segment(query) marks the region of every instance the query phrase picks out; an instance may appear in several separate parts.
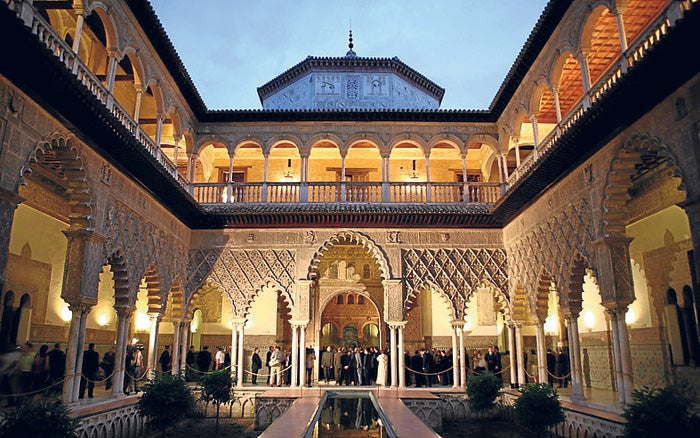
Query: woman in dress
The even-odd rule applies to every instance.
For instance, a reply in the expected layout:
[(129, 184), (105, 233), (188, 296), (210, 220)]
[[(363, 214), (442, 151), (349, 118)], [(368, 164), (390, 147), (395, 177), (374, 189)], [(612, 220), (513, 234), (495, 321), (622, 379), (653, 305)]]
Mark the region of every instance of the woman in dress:
[(383, 349), (381, 349), (379, 354), (378, 354), (376, 359), (377, 361), (377, 375), (376, 382), (378, 386), (386, 386), (387, 373), (388, 367), (388, 357), (385, 353)]

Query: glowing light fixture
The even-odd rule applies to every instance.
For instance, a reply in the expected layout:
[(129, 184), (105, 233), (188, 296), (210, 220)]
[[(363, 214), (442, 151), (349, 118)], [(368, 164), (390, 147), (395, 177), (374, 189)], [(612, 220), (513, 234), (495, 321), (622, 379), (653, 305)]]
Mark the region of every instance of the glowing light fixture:
[(291, 159), (288, 159), (287, 162), (287, 170), (284, 175), (284, 179), (287, 181), (291, 181), (294, 179), (294, 175), (292, 174), (291, 167)]
[(107, 314), (102, 314), (97, 317), (97, 321), (98, 325), (104, 328), (105, 327), (109, 325), (109, 318)]
[(586, 330), (591, 331), (595, 325), (595, 318), (592, 311), (587, 311), (584, 315), (584, 326), (588, 329)]
[(146, 331), (150, 328), (151, 324), (151, 323), (150, 319), (146, 313), (141, 312), (137, 312), (136, 314), (135, 321), (135, 329), (138, 331)]
[(69, 308), (68, 304), (65, 304), (62, 308), (60, 312), (60, 318), (65, 322), (70, 322), (72, 319), (72, 312)]
[(634, 309), (630, 308), (627, 312), (625, 316), (625, 320), (626, 324), (631, 325), (635, 323), (637, 319), (636, 313), (635, 313)]
[(556, 335), (558, 331), (558, 322), (557, 318), (552, 316), (548, 316), (545, 321), (544, 326), (544, 330), (546, 334), (551, 335)]

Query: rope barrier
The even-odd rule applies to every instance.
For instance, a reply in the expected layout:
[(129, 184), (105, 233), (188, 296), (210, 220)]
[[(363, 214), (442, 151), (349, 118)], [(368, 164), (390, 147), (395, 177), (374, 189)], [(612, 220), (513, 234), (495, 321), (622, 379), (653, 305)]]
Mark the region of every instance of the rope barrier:
[(56, 386), (61, 385), (65, 382), (65, 378), (61, 380), (46, 387), (28, 392), (22, 393), (0, 394), (0, 398), (24, 397), (26, 396), (33, 395), (43, 392), (47, 391), (47, 390)]
[(211, 374), (218, 371), (222, 371), (227, 369), (231, 369), (232, 367), (231, 365), (219, 370), (206, 371), (202, 371), (187, 364), (186, 363), (186, 368), (188, 368), (191, 370), (200, 374)]
[[(250, 374), (250, 375), (254, 375), (258, 377), (268, 377), (272, 375), (272, 373), (253, 373), (252, 371), (246, 370), (244, 368), (244, 372)], [(288, 366), (280, 370), (279, 373), (284, 372), (288, 370), (293, 366), (291, 365)]]
[(406, 365), (404, 363), (404, 368), (416, 374), (428, 376), (438, 376), (442, 374), (446, 373), (453, 369), (454, 369), (454, 365), (447, 369), (434, 373), (426, 373), (414, 370)]

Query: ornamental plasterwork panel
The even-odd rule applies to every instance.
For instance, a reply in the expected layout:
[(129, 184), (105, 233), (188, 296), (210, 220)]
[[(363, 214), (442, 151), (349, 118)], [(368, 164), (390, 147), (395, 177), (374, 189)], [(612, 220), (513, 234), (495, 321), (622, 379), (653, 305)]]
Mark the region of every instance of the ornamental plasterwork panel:
[(404, 306), (408, 305), (426, 285), (432, 285), (440, 289), (449, 299), (455, 311), (455, 318), (462, 318), (465, 306), (472, 292), (484, 281), (488, 281), (504, 293), (508, 291), (507, 258), (505, 250), (501, 249), (473, 249), (402, 249), (402, 275), (404, 279), (405, 295)]
[(535, 228), (521, 233), (518, 238), (505, 244), (510, 258), (509, 271), (512, 285), (520, 283), (524, 286), (526, 291), (532, 296), (536, 290), (540, 275), (544, 269), (553, 277), (558, 289), (562, 290), (567, 286), (571, 262), (575, 254), (579, 253), (590, 262), (594, 252), (592, 245), (594, 238), (594, 231), (592, 223), (592, 213), (586, 201), (580, 199)]
[(186, 289), (188, 297), (208, 279), (217, 283), (231, 299), (233, 305), (234, 315), (241, 316), (257, 291), (263, 286), (272, 282), (279, 286), (289, 298), (294, 297), (294, 276), (296, 260), (294, 251), (285, 249), (281, 250), (268, 249), (264, 250), (245, 250), (218, 249), (214, 250), (193, 250), (189, 252), (189, 264), (187, 270), (187, 280)]

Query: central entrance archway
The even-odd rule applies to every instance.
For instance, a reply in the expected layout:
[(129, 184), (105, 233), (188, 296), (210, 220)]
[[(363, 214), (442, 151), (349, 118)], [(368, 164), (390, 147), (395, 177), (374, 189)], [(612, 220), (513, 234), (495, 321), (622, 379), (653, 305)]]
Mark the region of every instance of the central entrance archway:
[(323, 307), (321, 314), (321, 324), (320, 343), (321, 347), (331, 346), (336, 347), (381, 347), (384, 336), (381, 330), (380, 316), (377, 306), (367, 294), (355, 291), (348, 290), (332, 295)]

